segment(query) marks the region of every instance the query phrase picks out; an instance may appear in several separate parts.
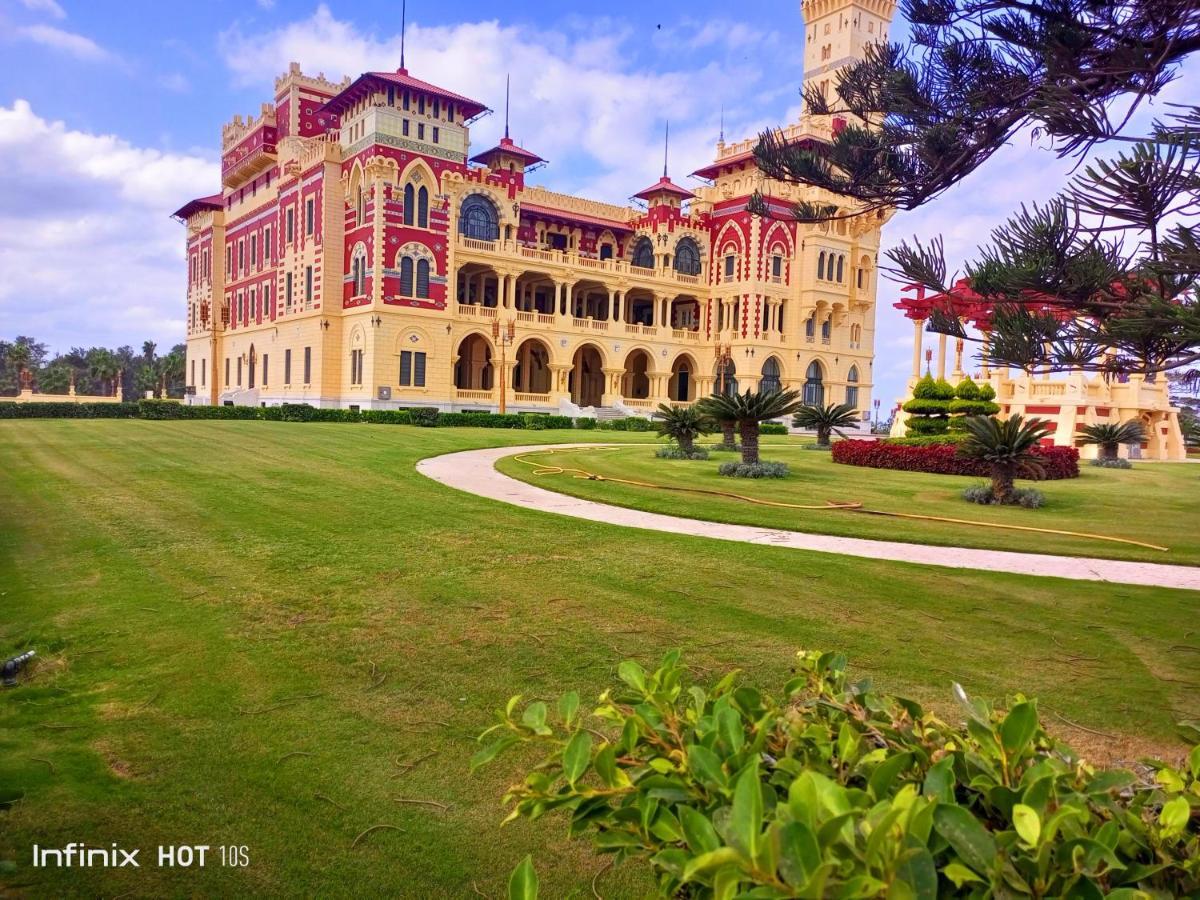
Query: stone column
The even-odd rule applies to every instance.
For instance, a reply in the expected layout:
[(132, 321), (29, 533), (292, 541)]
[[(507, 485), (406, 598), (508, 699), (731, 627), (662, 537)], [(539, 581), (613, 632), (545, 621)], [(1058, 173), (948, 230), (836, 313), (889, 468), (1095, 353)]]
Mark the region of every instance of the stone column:
[(505, 306), (511, 309), (515, 307), (517, 280), (517, 275), (514, 273), (509, 273), (505, 276), (507, 280), (506, 289)]
[(617, 321), (616, 291), (610, 287), (608, 290), (608, 300), (607, 319), (611, 322)]
[(624, 368), (604, 367), (602, 371), (605, 378), (605, 390), (602, 396), (601, 405), (606, 407), (611, 406), (616, 400), (621, 398), (621, 380), (625, 372)]
[(923, 329), (924, 321), (921, 319), (914, 319), (914, 335), (912, 376), (914, 380), (920, 379), (921, 375), (921, 362), (923, 347)]
[(946, 334), (939, 334), (937, 362), (938, 379), (945, 379), (946, 369), (947, 338)]

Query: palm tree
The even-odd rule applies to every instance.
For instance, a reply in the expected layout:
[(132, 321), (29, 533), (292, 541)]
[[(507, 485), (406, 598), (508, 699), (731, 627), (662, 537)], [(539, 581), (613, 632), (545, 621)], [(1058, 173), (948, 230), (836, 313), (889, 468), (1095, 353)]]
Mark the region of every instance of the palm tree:
[(675, 441), (682, 451), (690, 455), (694, 449), (694, 440), (699, 435), (711, 433), (711, 422), (695, 405), (682, 407), (677, 407), (661, 403), (653, 416), (659, 420), (658, 427), (659, 434)]
[(1081, 429), (1081, 442), (1085, 444), (1098, 444), (1100, 459), (1117, 459), (1119, 445), (1141, 443), (1146, 439), (1145, 429), (1139, 420), (1129, 420), (1124, 422), (1115, 424), (1103, 423), (1090, 425)]
[(1008, 503), (1014, 490), (1014, 479), (1019, 475), (1039, 478), (1045, 471), (1041, 462), (1033, 452), (1041, 440), (1052, 432), (1052, 427), (1046, 420), (1032, 419), (1027, 422), (1019, 415), (1014, 415), (1003, 421), (985, 416), (967, 417), (964, 423), (968, 438), (958, 447), (958, 456), (980, 460), (989, 464), (993, 498), (998, 503)]
[(759, 450), (759, 422), (791, 414), (801, 404), (800, 393), (794, 390), (766, 391), (753, 391), (748, 390), (741, 394), (715, 395), (702, 399), (697, 405), (701, 413), (723, 425), (727, 421), (735, 422), (740, 434), (742, 459), (744, 464), (756, 464), (760, 463)]
[(799, 408), (793, 418), (793, 427), (811, 429), (817, 431), (817, 447), (829, 448), (831, 432), (837, 431), (839, 436), (843, 436), (838, 429), (855, 425), (860, 421), (860, 416), (855, 406), (846, 404), (819, 406), (806, 404)]
[(7, 367), (11, 367), (16, 374), (17, 389), (19, 393), (25, 386), (21, 376), (27, 371), (32, 361), (32, 355), (31, 348), (25, 343), (18, 341), (6, 346), (5, 361)]
[(108, 395), (116, 395), (117, 391), (116, 380), (120, 372), (117, 358), (112, 352), (105, 348), (94, 348), (87, 353), (87, 361), (90, 375), (94, 378), (99, 380), (103, 389), (108, 391)]
[(180, 348), (176, 347), (169, 353), (158, 360), (158, 366), (160, 374), (160, 398), (165, 399), (169, 396), (169, 388), (171, 384), (182, 378), (185, 368), (185, 357)]

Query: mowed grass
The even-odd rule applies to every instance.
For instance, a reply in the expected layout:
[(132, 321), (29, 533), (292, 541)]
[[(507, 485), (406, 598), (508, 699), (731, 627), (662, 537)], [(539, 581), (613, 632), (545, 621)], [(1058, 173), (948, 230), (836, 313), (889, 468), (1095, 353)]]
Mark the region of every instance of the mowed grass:
[[(669, 648), (681, 647), (701, 679), (741, 666), (748, 680), (778, 690), (797, 648), (840, 648), (883, 688), (921, 699), (952, 715), (951, 682), (985, 698), (1020, 690), (1038, 696), (1051, 729), (1094, 746), (1108, 742), (1065, 722), (1115, 735), (1117, 748), (1173, 748), (1173, 722), (1200, 715), (1200, 674), (1194, 593), (943, 570), (620, 529), (518, 509), (447, 489), (414, 472), (424, 456), (476, 446), (580, 439), (581, 434), (250, 422), (25, 421), (0, 423), (0, 656), (35, 646), (41, 662), (27, 685), (0, 693), (0, 801), (0, 854), (0, 888), (33, 896), (503, 896), (507, 873), (527, 853), (534, 853), (546, 897), (592, 897), (591, 881), (605, 863), (583, 842), (567, 842), (561, 816), (499, 828), (503, 790), (531, 758), (511, 757), (470, 775), (474, 738), (511, 693), (550, 699), (571, 687), (594, 699), (626, 656), (650, 664)], [(71, 841), (142, 848), (140, 870), (32, 869), (30, 845), (60, 847)], [(601, 874), (595, 885), (605, 898), (645, 897), (653, 892), (644, 872), (627, 865)], [(208, 867), (188, 870), (155, 867), (157, 844), (211, 844)], [(249, 866), (222, 867), (216, 846), (247, 845)], [(448, 808), (396, 803), (397, 798), (434, 801)]]
[(793, 472), (788, 479), (732, 479), (717, 475), (718, 463), (739, 458), (735, 453), (712, 453), (708, 461), (659, 460), (650, 449), (593, 450), (545, 459), (550, 464), (579, 468), (605, 476), (657, 484), (731, 492), (755, 498), (810, 505), (834, 501), (857, 501), (870, 509), (1111, 536), (1167, 547), (1166, 552), (1129, 544), (1060, 535), (866, 515), (852, 512), (798, 510), (757, 505), (732, 498), (658, 490), (566, 476), (534, 475), (534, 468), (510, 457), (499, 462), (501, 471), (553, 490), (630, 507), (716, 521), (820, 533), (932, 544), (1200, 565), (1200, 466), (1192, 464), (1139, 462), (1130, 470), (1103, 469), (1082, 464), (1080, 478), (1036, 483), (1020, 480), (1019, 486), (1035, 485), (1047, 498), (1042, 509), (983, 506), (962, 501), (961, 490), (985, 479), (848, 466), (833, 463), (829, 453), (803, 448), (812, 439), (768, 438), (762, 449), (762, 459), (785, 461)]

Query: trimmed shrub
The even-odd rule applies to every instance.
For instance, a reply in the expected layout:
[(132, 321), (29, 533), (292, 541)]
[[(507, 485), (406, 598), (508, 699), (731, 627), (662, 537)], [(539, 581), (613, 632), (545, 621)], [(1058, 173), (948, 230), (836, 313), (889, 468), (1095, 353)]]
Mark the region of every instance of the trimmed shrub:
[(991, 401), (972, 399), (954, 399), (948, 403), (948, 411), (953, 415), (971, 416), (976, 415), (991, 416), (999, 413), (1000, 409), (999, 405)]
[(904, 411), (919, 415), (930, 415), (945, 416), (949, 411), (950, 403), (946, 401), (920, 398), (915, 398), (906, 402), (902, 407)]
[[(986, 462), (958, 457), (956, 444), (946, 442), (923, 445), (906, 445), (885, 441), (844, 440), (833, 445), (832, 458), (834, 462), (867, 467), (942, 474), (989, 477), (989, 468)], [(1037, 447), (1034, 452), (1046, 470), (1045, 481), (1079, 477), (1079, 451), (1072, 447)]]
[(914, 387), (913, 394), (913, 399), (924, 399), (928, 400), (943, 399), (938, 396), (937, 384), (929, 373), (919, 379)]
[(597, 426), (597, 420), (593, 418), (578, 418), (574, 420), (574, 428), (581, 430), (595, 430)]
[(428, 407), (417, 407), (409, 409), (411, 423), (416, 426), (421, 427), (435, 427), (439, 426), (441, 413), (436, 408)]
[(979, 386), (970, 377), (966, 377), (955, 387), (955, 394), (958, 399), (963, 400), (977, 400), (979, 396)]
[(406, 410), (363, 410), (360, 414), (362, 421), (373, 424), (406, 425), (411, 424), (411, 414)]
[(690, 452), (686, 452), (676, 445), (671, 445), (658, 448), (655, 454), (657, 458), (668, 459), (697, 460), (706, 460), (710, 457), (707, 450), (703, 448), (695, 448)]
[(137, 402), (139, 418), (150, 420), (189, 418), (185, 410), (190, 409), (178, 401), (154, 399), (142, 399)]
[(1095, 467), (1115, 469), (1132, 469), (1133, 465), (1128, 459), (1122, 458), (1095, 458), (1089, 461), (1089, 465)]
[(949, 418), (942, 416), (911, 416), (906, 420), (907, 434), (911, 436), (945, 434), (949, 428)]
[(729, 477), (758, 479), (763, 478), (784, 478), (790, 476), (790, 470), (786, 463), (765, 461), (749, 464), (738, 461), (732, 461), (721, 464), (718, 468), (718, 475)]
[(34, 401), (29, 403), (0, 402), (0, 419), (53, 418), (138, 418), (138, 403), (96, 403), (44, 402)]
[[(1025, 508), (1036, 509), (1044, 505), (1045, 498), (1042, 492), (1034, 488), (1015, 488), (1003, 503), (1007, 505), (1018, 505)], [(989, 505), (1001, 503), (994, 496), (990, 483), (968, 487), (961, 492), (961, 497), (966, 501), (982, 505)]]
[(536, 414), (543, 424), (545, 429), (571, 429), (574, 423), (571, 417), (563, 415), (551, 414)]
[(909, 436), (893, 438), (885, 438), (880, 442), (898, 446), (955, 445), (965, 440), (965, 434), (953, 432), (940, 435)]
[(766, 422), (760, 424), (760, 435), (785, 435), (789, 434), (788, 428), (785, 424)]
[(994, 387), (989, 383), (985, 383), (979, 386), (978, 395), (977, 399), (984, 401), (991, 401), (995, 400), (996, 394)]
[(651, 420), (638, 417), (625, 417), (605, 420), (597, 420), (597, 427), (602, 430), (608, 430), (634, 432), (646, 432), (658, 430), (656, 424)]

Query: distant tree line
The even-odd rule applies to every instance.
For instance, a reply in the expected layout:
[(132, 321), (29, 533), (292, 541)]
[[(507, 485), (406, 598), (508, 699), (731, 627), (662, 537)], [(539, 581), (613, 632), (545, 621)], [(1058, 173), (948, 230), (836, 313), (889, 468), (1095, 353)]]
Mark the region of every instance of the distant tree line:
[(0, 396), (11, 397), (20, 392), (21, 370), (29, 370), (35, 392), (45, 394), (67, 394), (73, 375), (76, 393), (82, 395), (111, 396), (118, 394), (128, 401), (143, 396), (151, 390), (155, 396), (183, 397), (185, 384), (184, 374), (185, 344), (176, 344), (166, 355), (159, 355), (154, 341), (143, 342), (140, 354), (127, 345), (113, 349), (102, 347), (73, 347), (67, 352), (51, 356), (47, 344), (22, 334), (11, 341), (0, 339)]

